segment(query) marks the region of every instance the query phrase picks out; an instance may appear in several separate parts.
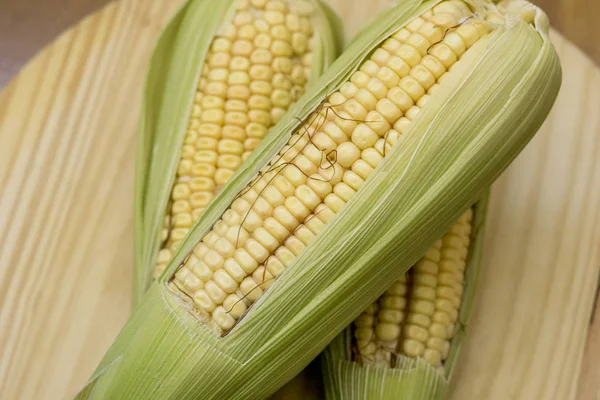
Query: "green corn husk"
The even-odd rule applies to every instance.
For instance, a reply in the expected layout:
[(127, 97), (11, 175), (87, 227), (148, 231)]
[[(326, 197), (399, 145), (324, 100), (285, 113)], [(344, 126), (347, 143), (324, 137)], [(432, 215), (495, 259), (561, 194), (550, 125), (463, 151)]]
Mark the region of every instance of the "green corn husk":
[[(446, 398), (452, 376), (455, 369), (464, 339), (467, 333), (478, 279), (481, 267), (481, 254), (483, 243), (483, 233), (489, 198), (489, 193), (485, 198), (477, 203), (473, 224), (472, 243), (470, 247), (465, 281), (466, 286), (461, 305), (457, 330), (452, 340), (450, 352), (442, 370), (433, 367), (421, 359), (412, 359), (397, 353), (396, 365), (391, 368), (378, 366), (362, 365), (352, 360), (352, 344), (351, 331), (349, 327), (334, 339), (321, 356), (321, 363), (325, 386), (326, 398), (331, 400), (376, 399), (400, 399), (429, 400)], [(545, 17), (537, 7), (524, 2), (502, 1), (499, 6), (511, 10), (518, 9), (527, 19), (537, 13), (534, 22), (547, 41), (546, 22)]]
[(465, 279), (465, 289), (462, 300), (456, 332), (452, 340), (450, 352), (444, 363), (443, 371), (433, 367), (421, 359), (413, 359), (397, 354), (396, 365), (392, 368), (363, 365), (352, 361), (351, 346), (351, 332), (348, 328), (338, 335), (322, 354), (321, 359), (326, 394), (326, 398), (331, 400), (388, 399), (432, 400), (445, 398), (449, 387), (450, 380), (455, 369), (461, 347), (467, 332), (479, 275), (481, 268), (481, 256), (489, 194), (476, 203), (472, 226), (473, 226)]
[[(487, 40), (474, 46), (464, 57), (465, 74), (457, 81), (446, 81), (360, 190), (282, 274), (236, 326), (225, 336), (218, 335), (188, 309), (167, 284), (196, 244), (221, 216), (235, 197), (287, 142), (302, 120), (319, 107), (327, 94), (338, 88), (376, 46), (411, 19), (440, 1), (408, 0), (387, 12), (359, 37), (312, 88), (271, 131), (241, 170), (220, 193), (193, 227), (163, 274), (152, 286), (78, 398), (161, 399), (250, 399), (267, 397), (298, 373), (339, 333), (394, 280), (409, 269), (467, 208), (480, 198), (491, 184), (525, 146), (542, 124), (552, 105), (559, 89), (561, 73), (558, 58), (548, 38), (548, 21), (541, 12), (537, 14), (534, 26), (515, 19), (507, 26), (500, 26)], [(169, 137), (155, 137), (155, 146), (168, 143)], [(492, 3), (482, 0), (474, 2), (481, 6)]]
[[(188, 0), (164, 29), (155, 48), (147, 76), (138, 143), (136, 182), (135, 227), (135, 262), (132, 303), (135, 308), (152, 282), (157, 256), (161, 242), (160, 233), (174, 181), (198, 80), (213, 38), (222, 27), (224, 22), (232, 18), (237, 0)], [(309, 82), (315, 82), (338, 56), (343, 46), (343, 36), (341, 22), (335, 13), (320, 0), (310, 0), (316, 10), (311, 18), (316, 32), (312, 50), (313, 58)]]

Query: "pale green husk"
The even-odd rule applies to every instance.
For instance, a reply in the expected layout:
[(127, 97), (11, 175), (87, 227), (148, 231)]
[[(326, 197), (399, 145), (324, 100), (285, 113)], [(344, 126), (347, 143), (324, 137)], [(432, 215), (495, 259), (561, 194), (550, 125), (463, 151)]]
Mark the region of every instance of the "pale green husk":
[(326, 396), (330, 400), (394, 399), (433, 400), (444, 399), (448, 390), (450, 379), (455, 368), (461, 345), (467, 333), (477, 282), (481, 268), (481, 255), (483, 244), (483, 236), (489, 196), (487, 195), (476, 204), (473, 224), (472, 237), (467, 264), (464, 292), (456, 332), (452, 341), (450, 353), (442, 370), (433, 367), (420, 359), (416, 360), (399, 355), (393, 368), (366, 366), (352, 361), (351, 346), (351, 332), (349, 327), (339, 334), (321, 355)]
[[(152, 56), (146, 82), (138, 143), (136, 181), (135, 228), (135, 261), (133, 295), (132, 300), (133, 306), (137, 305), (152, 282), (152, 278), (160, 245), (160, 234), (184, 139), (198, 80), (213, 37), (234, 13), (236, 0), (187, 0), (162, 32)], [(315, 82), (337, 57), (343, 46), (343, 37), (341, 22), (334, 12), (320, 0), (311, 0), (316, 9), (312, 20), (317, 38), (313, 43), (313, 58), (310, 81)]]
[[(446, 398), (451, 378), (457, 364), (462, 344), (467, 333), (479, 274), (481, 267), (481, 254), (483, 243), (483, 234), (488, 201), (487, 196), (477, 203), (473, 225), (474, 227), (467, 268), (466, 285), (455, 336), (452, 341), (450, 352), (442, 370), (433, 367), (421, 360), (415, 360), (398, 355), (397, 364), (392, 368), (362, 365), (352, 361), (351, 346), (351, 332), (348, 328), (335, 338), (321, 356), (326, 396), (328, 400), (392, 399), (439, 400)], [(552, 51), (547, 32), (548, 24), (547, 19), (541, 10), (537, 9), (534, 24), (545, 46)], [(512, 2), (505, 0), (501, 7)], [(528, 11), (535, 8), (527, 4)], [(524, 2), (518, 5), (523, 6)]]
[[(388, 11), (356, 40), (313, 87), (271, 131), (244, 166), (211, 204), (189, 233), (166, 271), (152, 286), (78, 398), (161, 399), (258, 399), (267, 397), (298, 373), (341, 331), (394, 280), (407, 270), (459, 217), (460, 213), (482, 196), (490, 185), (525, 146), (543, 122), (555, 99), (560, 83), (560, 68), (556, 54), (547, 39), (547, 25), (540, 24), (539, 32), (521, 21), (500, 29), (474, 54), (468, 76), (456, 82), (446, 81), (438, 94), (427, 103), (408, 131), (351, 200), (275, 282), (234, 329), (224, 337), (218, 336), (192, 314), (166, 284), (195, 245), (219, 218), (234, 198), (285, 144), (300, 122), (319, 106), (327, 94), (338, 88), (370, 53), (387, 37), (436, 1), (409, 0)], [(163, 144), (168, 138), (161, 137), (154, 140)]]

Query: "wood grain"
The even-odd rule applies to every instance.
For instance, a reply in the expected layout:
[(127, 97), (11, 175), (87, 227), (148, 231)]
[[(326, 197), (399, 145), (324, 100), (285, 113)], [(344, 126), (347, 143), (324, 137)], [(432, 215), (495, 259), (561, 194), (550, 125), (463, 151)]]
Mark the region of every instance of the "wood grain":
[(600, 36), (600, 25), (597, 18), (600, 14), (600, 1), (594, 0), (532, 0), (532, 2), (543, 8), (548, 14), (551, 20), (553, 26), (557, 28), (563, 35), (580, 48), (595, 61), (596, 65), (600, 65), (600, 43), (598, 39)]
[[(61, 32), (87, 14), (96, 10), (101, 6), (106, 4), (111, 0), (0, 0), (0, 88), (4, 86), (32, 56)], [(600, 64), (600, 43), (597, 39), (600, 35), (600, 26), (597, 22), (597, 17), (600, 13), (600, 2), (596, 0), (532, 0), (548, 13), (555, 28), (594, 59), (596, 64)], [(360, 8), (353, 12), (360, 13)]]
[[(132, 193), (136, 127), (145, 65), (157, 33), (180, 1), (123, 0), (107, 7), (65, 34), (37, 56), (0, 95), (0, 275), (0, 399), (59, 399), (73, 396), (88, 377), (125, 320), (129, 310), (132, 262)], [(489, 399), (593, 399), (598, 389), (598, 368), (591, 357), (586, 361), (586, 373), (580, 374), (600, 257), (600, 99), (595, 95), (600, 88), (600, 72), (575, 48), (557, 35), (556, 42), (564, 61), (565, 81), (557, 107), (541, 133), (495, 186), (485, 253), (485, 265), (478, 305), (454, 390), (454, 400)], [(379, 0), (365, 9), (359, 0), (331, 0), (349, 25), (348, 36), (388, 1)], [(590, 342), (588, 352), (598, 348), (597, 342)]]
[(12, 76), (16, 74), (22, 66), (42, 48), (70, 26), (78, 22), (81, 18), (108, 3), (109, 0), (20, 0), (0, 0), (0, 87), (4, 86)]
[(133, 256), (132, 227), (132, 193), (135, 138), (142, 83), (148, 56), (154, 40), (167, 16), (174, 11), (177, 2), (127, 1), (117, 4), (112, 4), (61, 37), (32, 61), (6, 89), (0, 97), (0, 222), (0, 305), (0, 399), (59, 399), (73, 396), (86, 380), (126, 319), (129, 308)]

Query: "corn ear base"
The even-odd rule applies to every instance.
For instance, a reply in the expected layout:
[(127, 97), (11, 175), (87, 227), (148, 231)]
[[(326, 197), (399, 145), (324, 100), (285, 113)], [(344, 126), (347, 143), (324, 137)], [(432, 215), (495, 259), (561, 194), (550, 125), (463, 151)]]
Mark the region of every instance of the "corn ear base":
[[(161, 33), (150, 61), (150, 66), (147, 74), (141, 115), (136, 166), (135, 199), (135, 265), (132, 303), (135, 308), (152, 282), (156, 257), (161, 241), (160, 234), (185, 134), (191, 106), (199, 77), (213, 37), (218, 34), (224, 20), (231, 18), (237, 0), (212, 1), (208, 0), (187, 0)], [(343, 46), (343, 35), (341, 21), (332, 9), (320, 0), (312, 0), (315, 10), (312, 18), (317, 37), (313, 45), (313, 59), (310, 74), (310, 82), (315, 82), (337, 57)]]
[(472, 311), (474, 298), (481, 269), (481, 255), (489, 197), (489, 193), (476, 203), (473, 224), (472, 241), (470, 247), (465, 280), (466, 286), (461, 305), (458, 324), (459, 328), (454, 335), (448, 359), (444, 362), (443, 370), (433, 367), (422, 359), (414, 359), (399, 355), (395, 366), (391, 368), (363, 365), (352, 361), (351, 346), (351, 333), (349, 327), (336, 337), (323, 353), (321, 357), (321, 362), (325, 386), (326, 398), (330, 400), (377, 399), (395, 399), (404, 398), (418, 400), (440, 400), (446, 397), (452, 375), (457, 363), (463, 341), (468, 332), (468, 327)]
[(442, 399), (447, 389), (447, 381), (441, 374), (421, 359), (404, 359), (404, 363), (396, 368), (389, 368), (370, 366), (363, 366), (359, 364), (336, 358), (335, 360), (329, 359), (326, 366), (327, 370), (325, 373), (330, 374), (325, 383), (327, 399), (397, 399), (426, 400), (437, 400)]
[(235, 197), (287, 142), (291, 134), (309, 114), (319, 107), (326, 95), (340, 86), (377, 45), (412, 18), (438, 2), (410, 0), (389, 11), (358, 38), (301, 100), (283, 117), (236, 175), (205, 211), (185, 239), (165, 272), (153, 285), (78, 398), (116, 398), (239, 399), (267, 397), (302, 370), (312, 359), (395, 279), (408, 270), (419, 258), (459, 217), (464, 210), (478, 200), (492, 183), (525, 146), (544, 121), (558, 92), (561, 74), (558, 59), (547, 37), (547, 21), (541, 15), (536, 27), (517, 21), (499, 29), (472, 51), (462, 78), (455, 82), (445, 82), (436, 96), (423, 109), (408, 131), (360, 189), (360, 195), (353, 197), (319, 235), (293, 262), (236, 326), (226, 336), (217, 335), (188, 310), (168, 286), (168, 282), (194, 246), (221, 216)]

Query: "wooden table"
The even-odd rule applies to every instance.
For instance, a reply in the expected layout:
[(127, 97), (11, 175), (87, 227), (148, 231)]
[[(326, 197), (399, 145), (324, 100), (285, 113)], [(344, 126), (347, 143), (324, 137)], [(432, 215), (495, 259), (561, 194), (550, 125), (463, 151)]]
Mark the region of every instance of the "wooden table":
[[(15, 75), (27, 60), (69, 26), (75, 23), (86, 15), (107, 4), (110, 0), (0, 0), (0, 87), (7, 83), (11, 77)], [(600, 2), (596, 0), (534, 0), (533, 2), (541, 6), (549, 15), (554, 26), (568, 39), (578, 46), (598, 64), (600, 64), (600, 42), (596, 39), (600, 37), (600, 25), (596, 19), (600, 13)]]
[[(71, 396), (81, 387), (128, 316), (131, 281), (133, 156), (142, 80), (148, 55), (158, 31), (180, 1), (120, 0), (82, 22), (41, 52), (0, 94), (0, 341), (0, 399), (59, 399)], [(580, 52), (559, 36), (554, 36), (565, 70), (564, 86), (554, 112), (541, 133), (494, 187), (485, 250), (485, 267), (476, 310), (452, 396), (454, 400), (489, 399), (595, 399), (600, 373), (596, 360), (600, 354), (600, 325), (589, 326), (600, 261), (600, 88), (600, 71)], [(330, 0), (346, 19), (350, 36), (378, 7), (359, 7), (361, 0)], [(386, 1), (377, 1), (380, 9)]]

